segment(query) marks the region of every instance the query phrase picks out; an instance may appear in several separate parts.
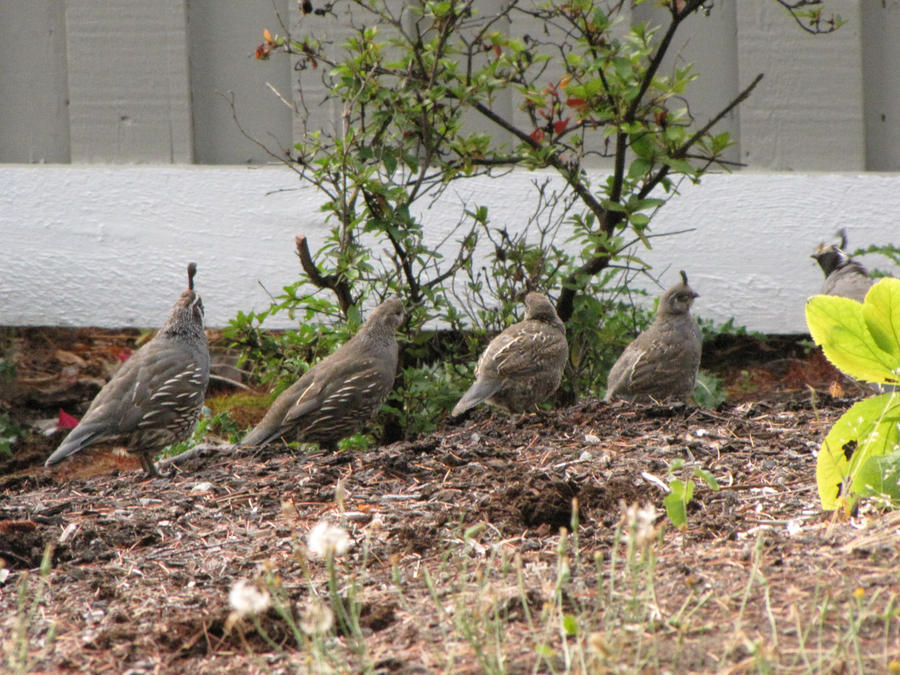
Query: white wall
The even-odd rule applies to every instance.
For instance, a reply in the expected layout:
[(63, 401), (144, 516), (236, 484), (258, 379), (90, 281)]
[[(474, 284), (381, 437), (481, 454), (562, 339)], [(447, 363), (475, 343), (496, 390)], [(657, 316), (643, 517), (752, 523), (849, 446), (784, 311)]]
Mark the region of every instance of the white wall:
[[(185, 283), (185, 263), (194, 260), (199, 266), (197, 285), (206, 306), (209, 326), (223, 326), (239, 310), (264, 309), (269, 301), (261, 285), (274, 294), (298, 278), (299, 267), (292, 243), (295, 233), (308, 233), (314, 248), (324, 239), (323, 215), (317, 210), (321, 199), (285, 168), (197, 167), (26, 166), (8, 165), (0, 170), (0, 325), (158, 326)], [(679, 269), (685, 269), (700, 297), (695, 306), (699, 316), (722, 321), (732, 317), (750, 329), (771, 333), (804, 333), (803, 301), (820, 288), (822, 276), (810, 254), (821, 240), (834, 241), (837, 228), (847, 226), (851, 247), (899, 242), (900, 174), (767, 174), (708, 175), (700, 186), (689, 186), (660, 211), (652, 226), (655, 233), (695, 228), (693, 232), (656, 241), (656, 249), (642, 254), (669, 285), (677, 279)], [(457, 221), (460, 199), (489, 206), (493, 226), (513, 228), (523, 223), (536, 173), (518, 172), (501, 179), (458, 182), (441, 202), (422, 216), (429, 233), (438, 241)], [(272, 328), (292, 325), (286, 318), (265, 324)], [(867, 262), (884, 267), (886, 258)]]

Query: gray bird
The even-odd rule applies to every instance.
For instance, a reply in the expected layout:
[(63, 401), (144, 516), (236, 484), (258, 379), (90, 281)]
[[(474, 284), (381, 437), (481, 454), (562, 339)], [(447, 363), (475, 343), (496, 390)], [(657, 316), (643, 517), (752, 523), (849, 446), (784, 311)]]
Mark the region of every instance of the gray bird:
[(356, 334), (337, 350), (311, 368), (295, 383), (279, 395), (260, 422), (240, 443), (245, 446), (259, 446), (281, 439), (285, 441), (315, 442), (325, 449), (335, 449), (338, 441), (361, 430), (382, 407), (392, 388), (397, 368), (399, 349), (395, 333), (404, 316), (403, 305), (400, 297), (390, 297), (377, 306)]
[(654, 322), (628, 345), (610, 370), (605, 401), (609, 402), (616, 397), (627, 400), (658, 401), (669, 399), (687, 400), (693, 392), (701, 356), (702, 338), (700, 327), (690, 312), (694, 299), (699, 296), (689, 286), (685, 272), (681, 271), (682, 282), (671, 287), (661, 297)]
[(508, 327), (491, 341), (480, 357), (475, 370), (475, 380), (453, 409), (451, 415), (457, 416), (484, 401), (517, 412), (539, 404), (558, 389), (569, 353), (564, 326), (547, 296), (532, 291), (525, 296), (526, 311), (524, 320)]
[(152, 459), (158, 451), (189, 437), (202, 408), (209, 378), (209, 355), (207, 338), (204, 331), (204, 310), (201, 298), (195, 291), (193, 282), (197, 267), (194, 262), (188, 265), (188, 287), (180, 296), (173, 307), (166, 322), (156, 335), (129, 358), (95, 397), (82, 419), (46, 461), (47, 467), (89, 447), (124, 447), (130, 452), (138, 454), (147, 476), (160, 476)]
[(868, 276), (868, 271), (861, 263), (857, 262), (846, 252), (847, 242), (846, 231), (842, 228), (838, 233), (842, 240), (839, 246), (835, 244), (828, 245), (820, 244), (815, 253), (811, 257), (817, 261), (826, 277), (820, 292), (822, 294), (839, 296), (849, 298), (862, 303), (869, 289), (876, 282)]

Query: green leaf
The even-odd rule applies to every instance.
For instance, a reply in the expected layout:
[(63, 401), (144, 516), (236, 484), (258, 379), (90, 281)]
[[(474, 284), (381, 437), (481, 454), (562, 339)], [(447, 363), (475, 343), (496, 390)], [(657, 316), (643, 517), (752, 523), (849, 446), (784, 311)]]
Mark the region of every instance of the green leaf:
[(630, 148), (638, 157), (643, 159), (651, 164), (654, 156), (654, 148), (651, 136), (648, 132), (639, 132), (631, 135)]
[(885, 278), (874, 285), (869, 291), (866, 296), (862, 311), (866, 325), (877, 346), (882, 350), (896, 357), (900, 354), (900, 279)]
[(900, 451), (895, 450), (889, 454), (882, 456), (873, 456), (863, 463), (855, 479), (855, 484), (861, 496), (877, 496), (888, 499), (895, 506), (900, 504)]
[(382, 160), (386, 171), (388, 174), (392, 174), (395, 172), (397, 165), (397, 159), (393, 154), (389, 153), (384, 153), (382, 156)]
[(652, 167), (652, 163), (646, 159), (639, 157), (632, 162), (628, 171), (628, 178), (634, 180), (643, 176), (649, 172)]
[(856, 403), (834, 424), (823, 442), (818, 454), (816, 472), (817, 485), (821, 504), (824, 510), (833, 510), (846, 503), (851, 506), (858, 496), (866, 494), (865, 482), (859, 479), (859, 472), (870, 458), (883, 456), (894, 450), (898, 441), (898, 423), (900, 419), (900, 396), (890, 393), (873, 397)]
[(536, 653), (544, 658), (549, 659), (555, 657), (555, 652), (550, 645), (544, 643), (536, 645), (535, 649)]
[(639, 228), (643, 228), (647, 226), (650, 222), (650, 218), (646, 214), (640, 213), (634, 213), (629, 216), (629, 221), (634, 227)]
[(863, 305), (847, 298), (832, 296), (818, 295), (811, 298), (806, 304), (806, 319), (813, 341), (822, 347), (826, 357), (839, 369), (854, 378), (870, 382), (897, 381), (893, 372), (900, 364), (900, 359), (880, 349), (868, 329), (863, 313)]
[(677, 479), (670, 482), (669, 486), (671, 490), (670, 494), (665, 497), (663, 501), (670, 519), (675, 527), (682, 528), (687, 524), (687, 514), (686, 510), (687, 504), (691, 501), (695, 485), (693, 481), (689, 480), (687, 482)]
[(568, 636), (576, 636), (578, 633), (578, 627), (576, 618), (571, 614), (566, 614), (563, 618), (563, 627), (565, 631)]
[(720, 489), (717, 481), (713, 474), (708, 470), (698, 467), (694, 467), (694, 476), (703, 480), (712, 490), (717, 491)]

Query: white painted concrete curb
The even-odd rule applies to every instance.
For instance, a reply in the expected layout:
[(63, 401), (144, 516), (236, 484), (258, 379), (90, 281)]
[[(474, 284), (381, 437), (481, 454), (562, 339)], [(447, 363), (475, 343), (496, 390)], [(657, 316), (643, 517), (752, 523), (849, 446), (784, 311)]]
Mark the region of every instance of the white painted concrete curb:
[[(158, 327), (185, 282), (185, 264), (193, 259), (199, 266), (197, 285), (206, 306), (209, 326), (223, 326), (240, 310), (263, 310), (268, 304), (267, 289), (274, 294), (297, 279), (299, 269), (292, 242), (295, 233), (307, 233), (314, 247), (325, 239), (321, 198), (284, 167), (116, 166), (4, 166), (0, 169), (0, 325), (123, 326)], [(806, 333), (803, 311), (805, 299), (819, 290), (823, 276), (809, 256), (819, 241), (833, 241), (837, 228), (848, 227), (851, 247), (900, 242), (900, 174), (761, 174), (708, 175), (700, 186), (687, 186), (654, 219), (655, 234), (695, 227), (692, 232), (656, 241), (654, 250), (639, 252), (670, 285), (684, 268), (700, 297), (694, 307), (700, 316), (722, 322), (731, 317), (749, 329), (770, 333)], [(489, 206), (493, 226), (513, 228), (523, 225), (533, 201), (532, 182), (542, 175), (522, 171), (495, 180), (479, 179), (459, 182), (422, 217), (430, 236), (437, 242), (457, 223), (462, 201)], [(292, 325), (285, 317), (265, 324), (273, 329)], [(885, 268), (886, 258), (864, 261)]]

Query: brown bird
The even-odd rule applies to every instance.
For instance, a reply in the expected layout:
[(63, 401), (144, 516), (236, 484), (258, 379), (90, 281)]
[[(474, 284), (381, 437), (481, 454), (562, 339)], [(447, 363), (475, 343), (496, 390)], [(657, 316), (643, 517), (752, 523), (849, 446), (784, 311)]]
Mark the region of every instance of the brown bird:
[(194, 262), (188, 265), (188, 288), (180, 295), (164, 325), (153, 338), (130, 357), (96, 396), (80, 422), (46, 461), (47, 467), (89, 447), (124, 447), (130, 452), (138, 454), (147, 476), (160, 476), (153, 462), (153, 456), (159, 451), (189, 437), (202, 408), (209, 377), (209, 356), (207, 339), (204, 330), (204, 310), (201, 298), (195, 291), (193, 282), (197, 267)]
[(605, 401), (610, 401), (615, 397), (627, 400), (649, 400), (658, 401), (670, 398), (687, 400), (693, 392), (701, 356), (702, 336), (698, 323), (690, 313), (690, 308), (698, 295), (689, 287), (686, 274), (681, 271), (682, 282), (671, 287), (661, 297), (654, 322), (627, 346), (611, 369), (608, 378)]
[(826, 277), (820, 290), (820, 294), (839, 296), (849, 298), (862, 303), (869, 289), (875, 282), (868, 274), (867, 270), (861, 263), (854, 261), (846, 251), (847, 244), (846, 229), (841, 229), (838, 233), (842, 239), (840, 245), (833, 244), (826, 246), (823, 242), (811, 257), (817, 261)]
[(491, 341), (479, 359), (475, 371), (475, 380), (453, 409), (451, 416), (457, 416), (484, 401), (517, 413), (538, 404), (556, 391), (560, 384), (568, 355), (565, 327), (546, 296), (532, 291), (525, 298), (526, 311), (524, 320), (508, 327)]
[(278, 396), (263, 418), (240, 444), (247, 446), (260, 446), (279, 439), (286, 441), (314, 442), (327, 449), (335, 449), (338, 441), (361, 430), (382, 407), (393, 385), (397, 367), (399, 349), (395, 333), (404, 316), (403, 305), (400, 297), (391, 297), (376, 307), (356, 335), (334, 352), (311, 368), (296, 382)]

